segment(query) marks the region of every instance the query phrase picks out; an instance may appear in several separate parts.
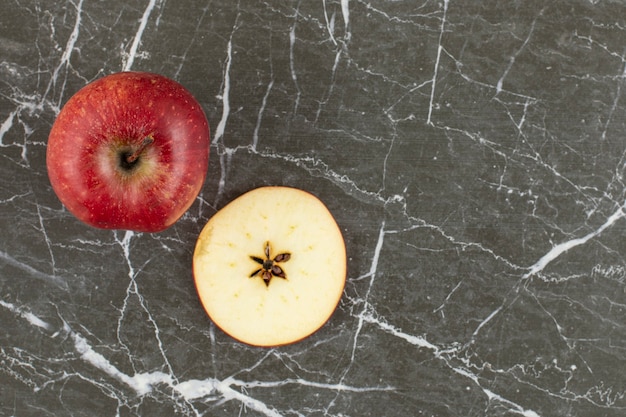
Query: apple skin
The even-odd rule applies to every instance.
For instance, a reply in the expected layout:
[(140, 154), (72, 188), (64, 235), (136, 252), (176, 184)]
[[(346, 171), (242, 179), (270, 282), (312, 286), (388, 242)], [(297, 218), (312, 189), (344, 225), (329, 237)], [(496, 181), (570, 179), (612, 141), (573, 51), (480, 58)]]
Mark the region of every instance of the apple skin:
[[(162, 75), (144, 72), (120, 72), (103, 77), (85, 86), (69, 99), (56, 118), (49, 136), (46, 159), (49, 179), (53, 189), (62, 203), (80, 220), (94, 227), (106, 229), (123, 229), (144, 232), (159, 232), (171, 226), (188, 210), (201, 190), (207, 173), (210, 141), (209, 126), (203, 110), (191, 93), (178, 83)], [(141, 148), (147, 136), (154, 140), (140, 152), (135, 165), (124, 164), (121, 158)]]

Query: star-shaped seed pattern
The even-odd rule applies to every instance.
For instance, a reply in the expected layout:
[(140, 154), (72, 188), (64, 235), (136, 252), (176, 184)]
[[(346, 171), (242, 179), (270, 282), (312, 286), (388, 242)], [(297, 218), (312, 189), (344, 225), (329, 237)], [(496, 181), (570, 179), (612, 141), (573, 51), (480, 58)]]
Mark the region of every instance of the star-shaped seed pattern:
[(286, 275), (281, 266), (277, 265), (279, 263), (286, 262), (290, 259), (291, 255), (290, 253), (282, 253), (277, 255), (272, 259), (270, 255), (271, 252), (269, 240), (265, 245), (264, 249), (265, 259), (254, 256), (249, 257), (262, 267), (253, 272), (250, 276), (250, 278), (254, 277), (258, 275), (262, 278), (267, 287), (269, 286), (271, 279), (275, 277), (286, 279)]

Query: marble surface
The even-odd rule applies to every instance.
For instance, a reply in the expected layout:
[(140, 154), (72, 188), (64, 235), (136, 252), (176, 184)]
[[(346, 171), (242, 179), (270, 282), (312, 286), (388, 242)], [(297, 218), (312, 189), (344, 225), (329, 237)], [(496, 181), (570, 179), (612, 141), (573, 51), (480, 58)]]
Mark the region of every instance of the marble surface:
[[(548, 0), (526, 1), (433, 1), (323, 0), (313, 1), (67, 0), (4, 0), (0, 25), (0, 416), (33, 416), (623, 416), (626, 412), (626, 230), (625, 153), (626, 5), (620, 1)], [(45, 165), (47, 135), (57, 113), (70, 96), (89, 81), (123, 69), (159, 72), (184, 84), (202, 104), (212, 129), (210, 168), (204, 188), (189, 212), (172, 228), (158, 234), (96, 230), (80, 223), (62, 207), (49, 185)], [(287, 185), (306, 189), (325, 201), (340, 224), (348, 249), (348, 281), (338, 310), (321, 330), (300, 343), (275, 349), (253, 348), (230, 339), (210, 322), (199, 303), (191, 274), (191, 255), (199, 230), (216, 211), (237, 196), (260, 185)]]

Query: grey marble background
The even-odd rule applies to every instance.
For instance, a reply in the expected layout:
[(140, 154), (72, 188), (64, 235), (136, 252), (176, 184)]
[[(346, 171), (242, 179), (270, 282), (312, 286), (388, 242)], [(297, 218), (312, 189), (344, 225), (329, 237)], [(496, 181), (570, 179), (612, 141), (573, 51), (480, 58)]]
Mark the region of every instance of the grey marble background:
[[(626, 101), (626, 5), (623, 1), (597, 0), (488, 1), (439, 1), (317, 0), (313, 1), (69, 0), (2, 0), (0, 32), (0, 416), (507, 416), (626, 416), (626, 218)], [(173, 227), (159, 235), (97, 230), (83, 225), (64, 209), (49, 186), (45, 165), (46, 138), (57, 113), (70, 96), (89, 81), (120, 70), (147, 70), (175, 78), (193, 93), (206, 111), (212, 130), (211, 164), (204, 189), (188, 213)], [(348, 282), (339, 308), (324, 328), (299, 344), (273, 349), (253, 348), (234, 341), (213, 326), (198, 302), (190, 270), (195, 239), (208, 218), (234, 197), (260, 185), (287, 185), (306, 189), (325, 201), (341, 226), (348, 248)]]

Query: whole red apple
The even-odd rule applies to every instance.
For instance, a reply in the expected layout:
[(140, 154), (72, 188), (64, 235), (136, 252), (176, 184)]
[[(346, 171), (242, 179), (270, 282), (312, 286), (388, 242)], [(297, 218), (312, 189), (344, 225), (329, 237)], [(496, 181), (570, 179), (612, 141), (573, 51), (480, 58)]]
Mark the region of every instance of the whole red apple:
[(208, 121), (200, 105), (187, 89), (178, 83), (161, 75), (142, 72), (120, 72), (99, 79), (85, 86), (69, 99), (60, 112), (51, 129), (47, 149), (47, 170), (52, 187), (63, 204), (79, 219), (92, 226), (107, 229), (124, 229), (147, 232), (157, 232), (168, 228), (184, 214), (200, 192), (207, 173), (210, 141)]

